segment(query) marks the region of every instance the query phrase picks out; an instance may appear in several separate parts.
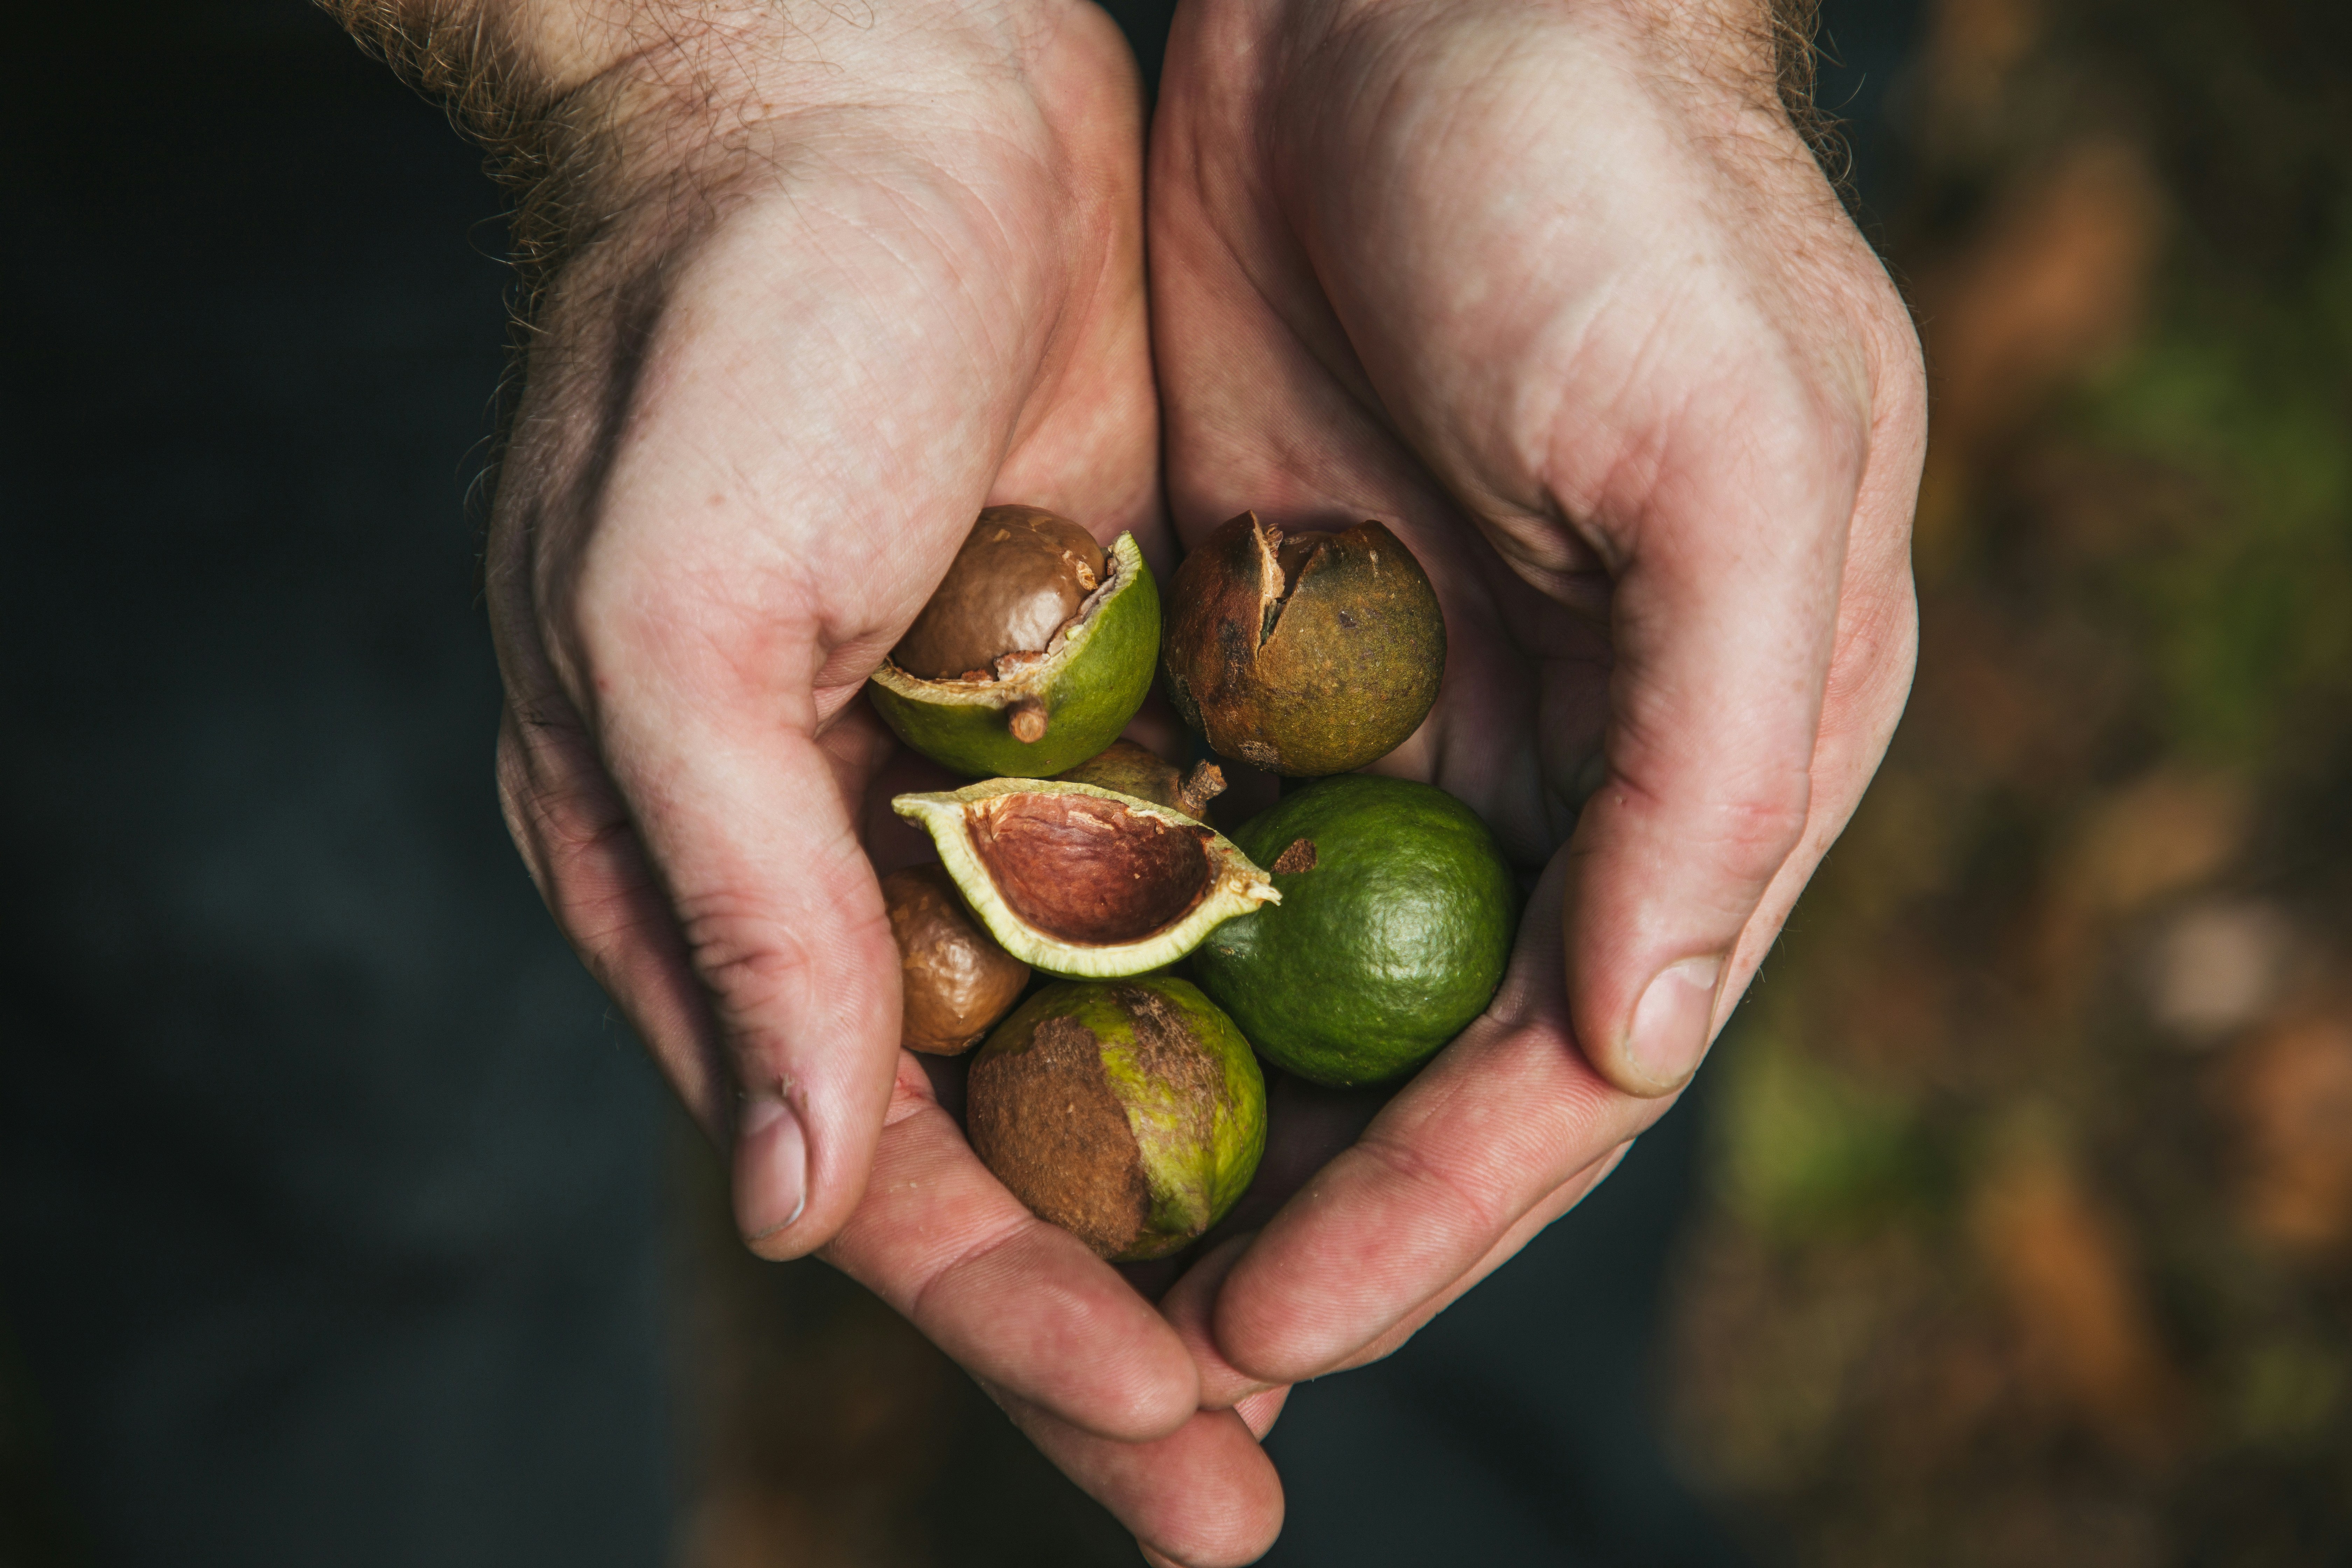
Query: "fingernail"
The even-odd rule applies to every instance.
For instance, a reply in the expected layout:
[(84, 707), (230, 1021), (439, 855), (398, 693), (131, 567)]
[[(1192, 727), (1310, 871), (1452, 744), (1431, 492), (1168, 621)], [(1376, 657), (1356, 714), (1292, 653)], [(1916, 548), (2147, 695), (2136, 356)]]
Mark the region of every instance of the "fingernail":
[(1638, 1004), (1624, 1053), (1632, 1071), (1663, 1093), (1681, 1086), (1696, 1070), (1708, 1045), (1716, 987), (1724, 966), (1721, 954), (1684, 959), (1667, 966), (1652, 980)]
[(756, 1243), (793, 1225), (805, 1208), (807, 1183), (805, 1134), (799, 1119), (779, 1092), (765, 1092), (750, 1095), (742, 1103), (734, 1163), (738, 1223), (748, 1242)]

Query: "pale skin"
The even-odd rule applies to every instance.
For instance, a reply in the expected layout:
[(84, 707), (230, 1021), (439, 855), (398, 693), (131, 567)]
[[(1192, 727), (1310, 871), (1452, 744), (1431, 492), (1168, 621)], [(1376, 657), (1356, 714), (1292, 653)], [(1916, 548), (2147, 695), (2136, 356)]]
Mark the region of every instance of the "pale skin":
[[(763, 1257), (824, 1256), (912, 1318), (1162, 1563), (1247, 1563), (1280, 1529), (1282, 1491), (1258, 1444), (1293, 1382), (1384, 1355), (1594, 1186), (1688, 1079), (1876, 764), (1906, 694), (1915, 641), (1907, 533), (1926, 427), (1919, 353), (1902, 305), (1779, 109), (1750, 0), (1186, 0), (1148, 139), (1132, 59), (1108, 19), (1080, 0), (875, 0), (869, 8), (419, 1), (373, 13), (410, 27), (477, 17), (533, 101), (563, 101), (592, 225), (546, 291), (494, 514), (488, 584), (508, 701), (499, 772), (510, 825), (554, 916), (732, 1163), (737, 1222)], [(1439, 708), (1381, 770), (1433, 780), (1479, 809), (1521, 863), (1546, 868), (1495, 1007), (1360, 1130), (1292, 1121), (1288, 1203), (1197, 1262), (1156, 1307), (1070, 1237), (1033, 1219), (979, 1165), (897, 1038), (898, 969), (869, 851), (906, 762), (857, 695), (987, 503), (1047, 505), (1109, 538), (1132, 528), (1159, 565), (1244, 506), (1291, 527), (1388, 521), (1426, 564), (1447, 608), (1452, 653)]]

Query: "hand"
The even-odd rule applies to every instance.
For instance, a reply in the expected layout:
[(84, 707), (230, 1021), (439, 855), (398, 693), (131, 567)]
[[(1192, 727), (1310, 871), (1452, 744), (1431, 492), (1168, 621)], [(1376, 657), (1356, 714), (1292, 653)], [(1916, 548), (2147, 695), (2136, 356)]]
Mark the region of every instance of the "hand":
[(1925, 437), (1922, 364), (1904, 308), (1779, 106), (1767, 18), (1748, 0), (1668, 10), (1627, 0), (1194, 0), (1177, 16), (1151, 146), (1150, 239), (1171, 498), (1180, 532), (1192, 540), (1246, 506), (1291, 527), (1389, 521), (1427, 566), (1448, 613), (1450, 662), (1437, 710), (1382, 769), (1438, 783), (1478, 809), (1523, 866), (1547, 868), (1496, 1004), (1246, 1244), (1223, 1248), (1166, 1301), (1202, 1360), (1212, 1405), (1383, 1354), (1588, 1191), (1686, 1080), (1874, 769), (1905, 700), (1916, 641), (1906, 536)]
[(407, 38), (413, 66), (456, 60), (540, 184), (525, 203), (524, 247), (553, 246), (488, 539), (488, 593), (507, 690), (499, 775), (509, 824), (551, 911), (714, 1140), (731, 1148), (736, 1219), (756, 1251), (783, 1258), (817, 1249), (888, 1300), (966, 1366), (1046, 1444), (1149, 1444), (1074, 1469), (1143, 1535), (1192, 1556), (1227, 1551), (1218, 1521), (1280, 1506), (1271, 1470), (1239, 1416), (1199, 1413), (1197, 1372), (1169, 1325), (1076, 1240), (1034, 1220), (979, 1166), (898, 1041), (899, 969), (868, 853), (900, 830), (886, 806), (910, 765), (856, 694), (928, 595), (984, 502), (1041, 502), (1168, 555), (1141, 279), (1140, 111), (1132, 61), (1105, 16), (1076, 0), (902, 1), (855, 16), (812, 9), (419, 5)]

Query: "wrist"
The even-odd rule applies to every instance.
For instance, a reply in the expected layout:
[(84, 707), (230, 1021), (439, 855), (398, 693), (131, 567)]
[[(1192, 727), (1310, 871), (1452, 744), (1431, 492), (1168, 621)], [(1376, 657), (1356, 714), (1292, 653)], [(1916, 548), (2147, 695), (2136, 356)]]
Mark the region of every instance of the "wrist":
[(637, 73), (651, 76), (684, 67), (709, 87), (733, 85), (754, 90), (767, 78), (796, 76), (803, 86), (847, 87), (843, 68), (862, 55), (887, 53), (915, 57), (968, 51), (1010, 59), (1038, 29), (1038, 19), (1073, 0), (877, 0), (853, 21), (831, 7), (789, 10), (776, 0), (315, 0), (359, 39), (427, 92), (448, 99), (462, 112), (509, 120), (544, 111), (597, 82)]
[(1069, 36), (1116, 31), (1088, 0), (873, 0), (851, 17), (835, 6), (793, 6), (767, 0), (316, 0), (419, 89), (445, 100), (461, 127), (491, 149), (493, 173), (518, 191), (515, 245), (527, 273), (543, 274), (584, 239), (584, 226), (635, 226), (656, 206), (701, 206), (741, 168), (776, 162), (781, 142), (827, 116), (865, 118), (860, 146), (997, 131), (1013, 135), (1054, 117), (1037, 99), (1071, 96), (1039, 85), (1066, 81)]
[(1801, 129), (1809, 120), (1817, 0), (1574, 0), (1544, 9), (1540, 22), (1523, 0), (1255, 0), (1258, 27), (1313, 49), (1361, 28), (1409, 30), (1429, 21), (1446, 25), (1440, 32), (1478, 27), (1481, 11), (1499, 28), (1527, 24), (1561, 28), (1643, 70), (1657, 86), (1678, 96), (1738, 100), (1777, 115), (1783, 105)]

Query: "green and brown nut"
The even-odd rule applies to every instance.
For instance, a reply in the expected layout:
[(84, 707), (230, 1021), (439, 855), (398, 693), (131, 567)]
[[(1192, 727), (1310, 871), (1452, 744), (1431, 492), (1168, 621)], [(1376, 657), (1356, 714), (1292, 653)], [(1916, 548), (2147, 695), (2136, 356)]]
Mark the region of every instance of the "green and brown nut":
[(1121, 534), (1106, 554), (1077, 524), (1037, 508), (1004, 506), (982, 511), (941, 584), (868, 683), (871, 705), (903, 742), (933, 760), (967, 775), (1046, 777), (1099, 752), (1118, 736), (1150, 690), (1160, 627), (1157, 587), (1131, 534)]
[(1381, 758), (1412, 735), (1435, 701), (1444, 676), (1446, 645), (1444, 619), (1434, 591), (1420, 563), (1387, 527), (1371, 520), (1340, 532), (1286, 532), (1263, 524), (1253, 511), (1228, 521), (1184, 560), (1174, 578), (1162, 657), (1171, 699), (1181, 716), (1220, 753), (1288, 776), (1317, 776), (1347, 772)]
[(902, 1044), (908, 1049), (933, 1055), (958, 1055), (976, 1045), (1018, 1000), (1031, 975), (1030, 967), (1005, 951), (972, 915), (943, 867), (934, 862), (894, 871), (880, 880), (889, 921), (900, 956), (903, 997)]
[(987, 1167), (1037, 1216), (1070, 1231), (1098, 1255), (1115, 1261), (1140, 1261), (1180, 1251), (1223, 1216), (1248, 1188), (1265, 1148), (1265, 1081), (1246, 1041), (1227, 1017), (1195, 987), (1179, 979), (1154, 977), (1106, 983), (1065, 983), (1045, 988), (1000, 1026), (973, 1061), (968, 1081), (966, 1120), (971, 1144)]

